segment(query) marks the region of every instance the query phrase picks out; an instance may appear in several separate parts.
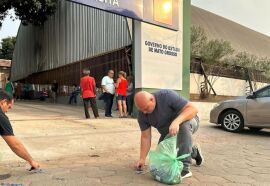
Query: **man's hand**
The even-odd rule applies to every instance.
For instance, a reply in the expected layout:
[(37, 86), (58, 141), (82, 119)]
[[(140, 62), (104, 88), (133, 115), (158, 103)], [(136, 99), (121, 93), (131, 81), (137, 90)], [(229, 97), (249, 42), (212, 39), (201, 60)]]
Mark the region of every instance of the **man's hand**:
[(35, 161), (33, 159), (24, 146), (15, 136), (2, 136), (3, 140), (4, 139), (11, 149), (15, 154), (28, 162), (29, 162), (29, 164), (35, 168), (38, 168), (39, 166), (39, 164)]
[(103, 92), (108, 93), (109, 93), (108, 90), (107, 90), (105, 85), (102, 85), (102, 88)]
[(139, 160), (140, 159), (135, 165), (136, 169), (138, 170), (142, 170), (145, 164), (145, 162), (146, 158), (151, 146), (151, 129), (149, 126), (149, 128), (141, 132), (141, 145), (140, 152), (140, 156)]
[(169, 128), (169, 134), (173, 136), (177, 135), (179, 130), (179, 123), (173, 122), (172, 122)]
[(34, 160), (33, 160), (30, 162), (29, 163), (31, 167), (31, 169), (38, 169), (40, 167), (39, 163)]
[(135, 166), (136, 170), (142, 170), (145, 165), (145, 160), (140, 159), (140, 160), (135, 163)]

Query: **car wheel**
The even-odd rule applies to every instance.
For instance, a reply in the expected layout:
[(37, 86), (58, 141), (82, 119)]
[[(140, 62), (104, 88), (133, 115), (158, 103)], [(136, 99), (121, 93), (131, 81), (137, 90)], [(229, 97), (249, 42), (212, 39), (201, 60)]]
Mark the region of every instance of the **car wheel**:
[(263, 128), (249, 127), (250, 130), (254, 132), (257, 132), (263, 129)]
[(233, 132), (237, 132), (241, 131), (244, 127), (244, 120), (241, 114), (237, 111), (233, 110), (229, 110), (222, 114), (221, 119), (221, 124), (222, 128), (226, 130), (226, 131)]

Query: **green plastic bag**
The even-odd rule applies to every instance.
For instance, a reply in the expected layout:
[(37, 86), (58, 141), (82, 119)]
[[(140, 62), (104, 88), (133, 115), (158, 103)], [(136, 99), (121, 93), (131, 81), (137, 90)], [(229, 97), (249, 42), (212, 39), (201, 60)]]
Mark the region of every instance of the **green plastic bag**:
[(149, 154), (149, 162), (150, 172), (153, 177), (158, 181), (162, 183), (169, 184), (177, 184), (181, 183), (182, 179), (181, 177), (181, 173), (183, 169), (183, 163), (180, 161), (191, 155), (189, 154), (183, 155), (179, 157), (177, 157), (177, 150), (176, 145), (177, 137), (175, 136), (171, 137), (167, 136), (163, 141), (159, 143), (155, 151), (150, 151)]

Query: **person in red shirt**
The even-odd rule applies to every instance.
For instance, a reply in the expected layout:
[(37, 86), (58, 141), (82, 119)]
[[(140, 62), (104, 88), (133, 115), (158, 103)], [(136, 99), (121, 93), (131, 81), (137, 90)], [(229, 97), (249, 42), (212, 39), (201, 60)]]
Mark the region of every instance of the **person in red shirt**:
[(118, 78), (119, 77), (116, 83), (116, 87), (117, 97), (116, 97), (118, 105), (119, 115), (120, 118), (127, 117), (127, 112), (126, 99), (127, 87), (128, 83), (125, 77), (126, 75), (126, 73), (122, 71), (121, 70), (118, 74)]
[(88, 110), (89, 106), (89, 102), (90, 103), (93, 111), (94, 117), (97, 118), (99, 117), (96, 100), (96, 85), (95, 80), (94, 78), (90, 76), (90, 70), (88, 69), (84, 69), (83, 71), (84, 77), (81, 78), (80, 83), (81, 91), (81, 95), (83, 99), (85, 114), (86, 119), (90, 118), (90, 115)]

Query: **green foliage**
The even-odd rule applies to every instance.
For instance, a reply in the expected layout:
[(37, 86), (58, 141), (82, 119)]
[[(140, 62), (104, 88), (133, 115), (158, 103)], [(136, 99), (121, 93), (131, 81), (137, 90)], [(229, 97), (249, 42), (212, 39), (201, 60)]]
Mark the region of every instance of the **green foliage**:
[(41, 25), (47, 20), (48, 16), (52, 15), (55, 11), (57, 2), (57, 0), (26, 0), (28, 1), (22, 0), (1, 0), (0, 5), (0, 27), (1, 27), (2, 22), (5, 17), (8, 16), (8, 10), (14, 8), (15, 12), (15, 15), (23, 22), (21, 23), (26, 25), (26, 24), (30, 23), (34, 25), (40, 26)]
[(264, 76), (265, 76), (270, 79), (270, 59), (268, 58), (260, 58), (259, 60), (258, 58), (257, 64), (258, 68), (262, 71), (263, 71)]
[(249, 54), (250, 53), (245, 52), (241, 52), (237, 54), (232, 58), (226, 62), (227, 64), (232, 65), (240, 66), (246, 68), (252, 69), (254, 70), (261, 71), (265, 76), (269, 78), (270, 76), (270, 59), (266, 58), (258, 58), (257, 56)]
[[(204, 63), (212, 64), (217, 65), (225, 65), (230, 67), (237, 66), (248, 68), (254, 70), (261, 71), (265, 76), (270, 78), (270, 58), (258, 58), (257, 56), (250, 54), (246, 52), (241, 52), (234, 54), (234, 50), (232, 47), (230, 42), (222, 40), (208, 40), (205, 32), (202, 27), (191, 26), (191, 58), (198, 57), (202, 59)], [(207, 72), (210, 73), (212, 72)]]
[(211, 63), (209, 64), (217, 63), (223, 60), (234, 52), (234, 51), (230, 43), (230, 42), (222, 40), (214, 39), (216, 40), (208, 40), (205, 31), (200, 27), (192, 26), (191, 29), (191, 56), (192, 58), (197, 57), (201, 58), (205, 63)]
[(229, 60), (226, 60), (226, 63), (230, 65), (241, 66), (241, 67), (252, 68), (255, 66), (256, 66), (255, 63), (257, 61), (257, 57), (255, 55), (251, 55), (246, 52), (241, 52), (237, 53), (234, 57), (233, 55)]
[(234, 51), (230, 43), (230, 42), (222, 40), (211, 40), (207, 42), (207, 43), (203, 48), (201, 53), (203, 61), (204, 61), (211, 64), (218, 63), (225, 59), (225, 57), (227, 57), (231, 55)]
[(200, 57), (203, 49), (207, 42), (207, 38), (204, 30), (200, 27), (191, 26), (191, 58)]
[(13, 51), (14, 51), (16, 41), (16, 37), (9, 37), (7, 38), (3, 38), (1, 43), (2, 47), (2, 49), (0, 49), (0, 58), (3, 59), (7, 59), (11, 60), (13, 55)]

